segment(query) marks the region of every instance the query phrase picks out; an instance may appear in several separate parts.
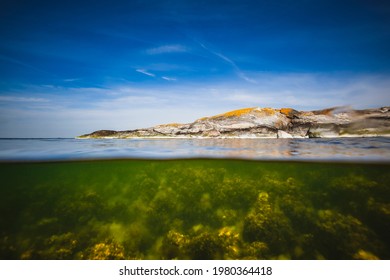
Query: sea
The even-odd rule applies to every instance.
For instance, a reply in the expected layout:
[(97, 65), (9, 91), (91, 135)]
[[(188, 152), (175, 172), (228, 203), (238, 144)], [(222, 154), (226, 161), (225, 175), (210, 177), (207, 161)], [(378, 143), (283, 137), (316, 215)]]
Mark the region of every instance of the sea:
[(0, 259), (51, 259), (55, 260), (82, 259), (128, 259), (151, 260), (190, 259), (302, 259), (306, 260), (327, 259), (390, 259), (390, 137), (368, 137), (364, 138), (271, 139), (82, 139), (62, 138), (0, 139)]

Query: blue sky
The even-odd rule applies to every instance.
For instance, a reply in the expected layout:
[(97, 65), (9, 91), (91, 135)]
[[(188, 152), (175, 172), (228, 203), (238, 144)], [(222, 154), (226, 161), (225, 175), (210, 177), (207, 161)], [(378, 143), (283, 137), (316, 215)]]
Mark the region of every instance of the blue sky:
[(299, 110), (308, 110), (349, 104), (355, 108), (369, 108), (390, 105), (390, 5), (388, 1), (372, 0), (339, 0), (251, 1), (245, 0), (217, 1), (213, 0), (107, 1), (36, 1), (2, 0), (0, 4), (0, 137), (71, 137), (101, 129), (124, 130), (151, 126), (162, 123), (190, 122), (198, 118), (244, 107), (292, 107)]

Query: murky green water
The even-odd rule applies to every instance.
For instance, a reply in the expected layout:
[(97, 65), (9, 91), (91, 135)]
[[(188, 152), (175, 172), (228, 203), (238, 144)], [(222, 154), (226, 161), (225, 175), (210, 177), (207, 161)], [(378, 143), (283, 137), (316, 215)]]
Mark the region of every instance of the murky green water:
[(1, 184), (0, 191), (0, 259), (378, 259), (390, 259), (390, 166), (386, 164), (263, 162), (257, 161), (203, 159), (199, 160), (109, 160), (105, 161), (26, 163), (0, 163)]

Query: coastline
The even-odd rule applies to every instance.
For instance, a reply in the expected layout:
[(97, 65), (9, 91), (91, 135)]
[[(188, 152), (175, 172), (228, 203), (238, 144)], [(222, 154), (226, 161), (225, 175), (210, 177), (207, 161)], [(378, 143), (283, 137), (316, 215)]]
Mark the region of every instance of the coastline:
[[(288, 139), (290, 138), (285, 138), (274, 136), (220, 136), (216, 137), (208, 136), (194, 136), (191, 135), (187, 136), (130, 136), (126, 137), (104, 136), (99, 137), (93, 136), (76, 136), (75, 139), (87, 140), (88, 139)], [(345, 134), (337, 136), (332, 135), (332, 136), (311, 137), (307, 136), (294, 136), (289, 139), (313, 139), (324, 138), (328, 139), (335, 138), (335, 139), (340, 138), (361, 138), (384, 137), (390, 137), (390, 133), (388, 134), (366, 134), (362, 135), (354, 134)]]
[(209, 117), (200, 118), (191, 123), (183, 124), (176, 123), (156, 125), (152, 127), (118, 131), (114, 130), (98, 130), (91, 133), (78, 136), (77, 139), (90, 138), (110, 139), (143, 138), (157, 138), (161, 139), (172, 138), (218, 138), (222, 139), (235, 138), (326, 138), (351, 137), (371, 137), (390, 136), (390, 107), (383, 107), (374, 109), (356, 110), (349, 108), (337, 107), (313, 111), (300, 111), (290, 108), (277, 109), (256, 107), (252, 108), (244, 108)]

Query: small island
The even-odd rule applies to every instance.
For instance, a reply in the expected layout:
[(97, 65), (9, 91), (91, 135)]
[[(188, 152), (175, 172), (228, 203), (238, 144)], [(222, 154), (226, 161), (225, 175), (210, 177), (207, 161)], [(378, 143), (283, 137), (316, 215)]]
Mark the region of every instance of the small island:
[(390, 136), (390, 106), (373, 109), (356, 110), (348, 107), (336, 107), (311, 111), (300, 111), (290, 108), (284, 108), (278, 109), (257, 107), (240, 109), (209, 117), (201, 118), (191, 123), (183, 124), (175, 123), (158, 125), (154, 127), (123, 131), (105, 130), (100, 130), (76, 137), (81, 139), (102, 138), (115, 138), (119, 139), (134, 138), (315, 138), (338, 137), (363, 137)]

